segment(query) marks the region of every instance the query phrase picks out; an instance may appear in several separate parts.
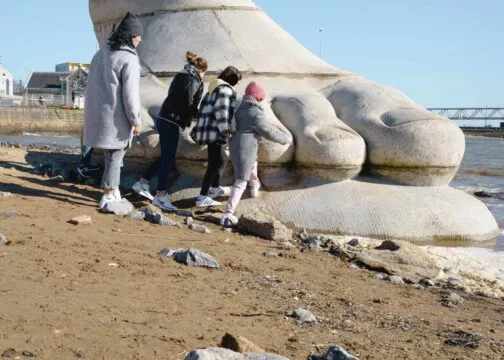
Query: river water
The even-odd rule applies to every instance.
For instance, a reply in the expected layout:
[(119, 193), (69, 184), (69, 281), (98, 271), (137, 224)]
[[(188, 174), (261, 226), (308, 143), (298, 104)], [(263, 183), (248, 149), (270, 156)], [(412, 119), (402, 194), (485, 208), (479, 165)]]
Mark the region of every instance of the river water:
[[(495, 217), (501, 229), (504, 229), (504, 138), (491, 138), (472, 136), (466, 136), (466, 149), (463, 161), (459, 170), (452, 182), (450, 186), (472, 193), (476, 191), (484, 191), (493, 197), (481, 198), (487, 205)], [(74, 136), (54, 134), (30, 134), (26, 133), (19, 136), (0, 136), (0, 142), (17, 143), (24, 145), (56, 145), (70, 147), (78, 149), (80, 145), (80, 139)]]

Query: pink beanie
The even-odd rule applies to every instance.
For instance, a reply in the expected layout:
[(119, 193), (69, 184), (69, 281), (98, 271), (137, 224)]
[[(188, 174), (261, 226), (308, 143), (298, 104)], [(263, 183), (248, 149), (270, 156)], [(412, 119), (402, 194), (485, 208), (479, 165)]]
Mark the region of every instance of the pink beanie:
[(265, 99), (266, 95), (265, 91), (264, 90), (259, 84), (254, 81), (251, 81), (246, 88), (245, 93), (245, 95), (254, 97), (256, 100), (261, 101)]

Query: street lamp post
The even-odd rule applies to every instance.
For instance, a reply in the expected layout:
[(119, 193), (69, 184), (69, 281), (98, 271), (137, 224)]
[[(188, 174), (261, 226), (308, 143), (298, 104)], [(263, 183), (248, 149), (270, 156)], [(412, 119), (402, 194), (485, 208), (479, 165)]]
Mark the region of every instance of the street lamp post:
[(322, 58), (322, 40), (323, 28), (319, 28), (319, 57)]

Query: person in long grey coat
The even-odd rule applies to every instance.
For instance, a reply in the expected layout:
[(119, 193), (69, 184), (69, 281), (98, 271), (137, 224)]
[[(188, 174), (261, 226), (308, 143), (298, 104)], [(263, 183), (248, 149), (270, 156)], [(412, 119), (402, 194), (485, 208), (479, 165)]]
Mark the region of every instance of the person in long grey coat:
[(108, 44), (96, 53), (91, 63), (85, 96), (86, 100), (83, 136), (84, 145), (93, 148), (104, 149), (105, 167), (102, 182), (104, 193), (98, 206), (103, 210), (108, 203), (122, 200), (119, 190), (120, 178), (120, 173), (125, 153), (131, 142), (132, 136), (140, 134), (141, 128), (140, 107), (140, 73), (141, 69), (136, 49), (140, 42), (143, 31), (142, 26), (137, 17), (129, 12), (122, 20), (117, 29), (108, 40)]
[(257, 163), (258, 144), (258, 140), (263, 137), (271, 141), (285, 145), (291, 141), (289, 136), (269, 125), (265, 117), (263, 108), (260, 103), (266, 96), (265, 92), (261, 86), (253, 80), (247, 87), (241, 104), (235, 114), (236, 126), (236, 132), (234, 133), (230, 142), (230, 151), (234, 174), (236, 179), (231, 190), (231, 194), (226, 207), (226, 211), (221, 220), (221, 225), (226, 227), (235, 225), (238, 220), (233, 214), (245, 190), (248, 182), (250, 186), (250, 192), (252, 197), (258, 197), (261, 184), (257, 173), (258, 161)]

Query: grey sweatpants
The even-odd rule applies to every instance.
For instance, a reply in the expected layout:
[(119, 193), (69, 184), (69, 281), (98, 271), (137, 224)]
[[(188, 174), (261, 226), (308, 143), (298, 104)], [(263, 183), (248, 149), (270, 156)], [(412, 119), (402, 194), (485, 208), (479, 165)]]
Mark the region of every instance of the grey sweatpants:
[(118, 189), (120, 183), (120, 179), (121, 169), (123, 165), (123, 159), (125, 155), (126, 151), (125, 149), (120, 149), (118, 150), (104, 150), (105, 166), (101, 184), (102, 188), (112, 190)]

